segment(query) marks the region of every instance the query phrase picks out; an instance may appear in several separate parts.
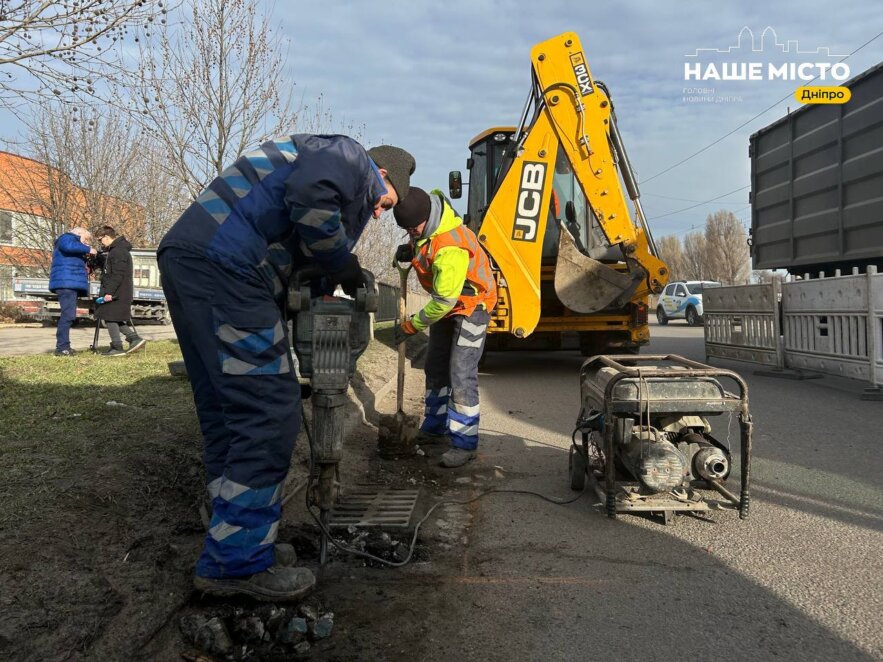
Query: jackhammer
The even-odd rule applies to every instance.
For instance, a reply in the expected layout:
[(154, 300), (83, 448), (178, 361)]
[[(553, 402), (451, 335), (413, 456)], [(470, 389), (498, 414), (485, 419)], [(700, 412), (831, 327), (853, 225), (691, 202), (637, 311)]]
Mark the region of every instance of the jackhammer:
[(363, 269), (365, 286), (357, 289), (354, 299), (330, 296), (312, 297), (309, 281), (320, 276), (319, 271), (308, 269), (295, 272), (288, 293), (288, 310), (293, 322), (293, 347), (298, 360), (300, 377), (310, 379), (310, 392), (303, 394), (311, 400), (312, 430), (307, 428), (310, 444), (310, 475), (307, 489), (309, 502), (319, 507), (322, 532), (320, 543), (320, 563), (324, 565), (327, 557), (329, 519), (339, 493), (338, 466), (342, 456), (345, 410), (349, 382), (354, 374), (357, 361), (372, 339), (370, 314), (378, 309), (378, 294), (373, 273)]

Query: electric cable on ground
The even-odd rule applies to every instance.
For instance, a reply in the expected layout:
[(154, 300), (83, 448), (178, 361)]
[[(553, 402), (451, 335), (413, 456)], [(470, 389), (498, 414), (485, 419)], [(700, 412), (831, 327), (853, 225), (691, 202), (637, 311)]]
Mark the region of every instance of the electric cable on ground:
[[(314, 511), (312, 505), (310, 497), (311, 488), (315, 478), (313, 470), (313, 453), (312, 434), (304, 413), (303, 403), (301, 403), (303, 426), (310, 445), (310, 464), (309, 475), (305, 497), (305, 506), (318, 527), (332, 545), (344, 553), (376, 562), (389, 567), (403, 567), (410, 562), (415, 551), (420, 528), (438, 507), (444, 505), (467, 505), (492, 494), (508, 494), (525, 495), (537, 497), (555, 505), (567, 505), (575, 502), (581, 498), (586, 492), (587, 481), (582, 490), (578, 495), (570, 499), (562, 500), (529, 490), (511, 489), (490, 489), (466, 500), (456, 499), (444, 499), (436, 502), (416, 524), (411, 540), (407, 556), (401, 561), (391, 561), (367, 552), (349, 547), (335, 538)], [(575, 442), (576, 429), (571, 437), (571, 442), (576, 451), (582, 453)], [(590, 467), (586, 460), (586, 472)]]

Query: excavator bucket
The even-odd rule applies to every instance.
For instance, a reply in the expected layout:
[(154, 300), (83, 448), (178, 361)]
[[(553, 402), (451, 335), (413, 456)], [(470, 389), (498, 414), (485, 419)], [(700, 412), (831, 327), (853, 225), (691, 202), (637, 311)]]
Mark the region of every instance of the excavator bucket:
[(586, 255), (579, 251), (574, 238), (563, 224), (560, 227), (558, 254), (554, 282), (555, 292), (563, 305), (574, 312), (583, 313), (593, 313), (604, 309), (631, 287), (633, 280), (628, 274), (621, 273)]

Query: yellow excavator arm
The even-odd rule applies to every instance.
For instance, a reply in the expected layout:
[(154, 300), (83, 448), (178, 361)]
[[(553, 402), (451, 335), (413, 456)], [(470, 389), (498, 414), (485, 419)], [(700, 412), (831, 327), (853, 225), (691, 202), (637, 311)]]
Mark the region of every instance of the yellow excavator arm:
[[(555, 291), (562, 303), (573, 312), (590, 313), (625, 304), (634, 298), (661, 292), (668, 279), (668, 267), (659, 259), (640, 204), (636, 182), (616, 126), (611, 101), (604, 85), (593, 80), (578, 37), (569, 31), (537, 45), (532, 49), (533, 89), (515, 137), (516, 144), (511, 153), (511, 163), (503, 164), (499, 183), (482, 221), (478, 235), (500, 271), (509, 294), (510, 328), (516, 336), (527, 337), (536, 327), (540, 317), (540, 286), (543, 243), (553, 195), (553, 174), (559, 146), (567, 157), (576, 179), (608, 243), (621, 249), (622, 257), (613, 264), (591, 259), (562, 222), (555, 273)], [(630, 213), (626, 193), (634, 203), (636, 221)], [(533, 118), (528, 122), (529, 108), (533, 107)]]

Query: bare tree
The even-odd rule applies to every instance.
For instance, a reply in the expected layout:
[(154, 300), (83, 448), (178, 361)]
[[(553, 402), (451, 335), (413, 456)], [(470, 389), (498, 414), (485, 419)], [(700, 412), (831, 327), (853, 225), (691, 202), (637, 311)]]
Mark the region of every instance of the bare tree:
[(681, 242), (677, 236), (669, 235), (661, 238), (657, 243), (660, 258), (668, 267), (670, 276), (668, 280), (679, 280), (685, 278), (684, 274), (685, 270), (684, 264), (685, 260), (684, 253)]
[(111, 225), (137, 245), (154, 245), (179, 212), (184, 196), (178, 182), (165, 176), (161, 151), (126, 116), (107, 107), (103, 117), (71, 113), (62, 102), (45, 100), (32, 110), (27, 121), (27, 134), (11, 148), (29, 158), (6, 153), (0, 183), (0, 206), (13, 215), (14, 244), (0, 248), (6, 263), (23, 268), (48, 270), (55, 238), (73, 226)]
[(781, 283), (785, 282), (785, 277), (783, 274), (770, 270), (759, 270), (751, 272), (751, 281), (762, 284), (771, 283), (777, 281)]
[(709, 262), (708, 258), (706, 237), (702, 232), (695, 232), (689, 233), (684, 237), (683, 244), (683, 279), (688, 280), (705, 280), (709, 279), (708, 272), (708, 266)]
[(730, 211), (720, 210), (707, 216), (705, 230), (705, 245), (709, 277), (728, 285), (744, 283), (748, 277), (750, 269), (750, 259), (746, 233), (738, 218)]
[(166, 6), (162, 0), (72, 0), (61, 2), (50, 2), (43, 0), (0, 0), (0, 105), (14, 112), (21, 110), (19, 102), (23, 95), (63, 98), (95, 96), (100, 79), (116, 64), (119, 51), (117, 47), (130, 37), (130, 28), (165, 23)]
[(396, 225), (391, 212), (386, 212), (378, 219), (370, 220), (354, 250), (363, 268), (370, 270), (375, 276), (378, 281), (399, 286), (399, 273), (392, 264), (396, 248), (407, 241), (406, 233)]
[(186, 192), (175, 177), (169, 172), (167, 159), (156, 139), (136, 124), (123, 112), (112, 107), (106, 108), (103, 115), (65, 116), (54, 106), (31, 131), (36, 133), (41, 125), (52, 132), (57, 153), (68, 149), (66, 171), (82, 193), (85, 215), (91, 225), (112, 225), (136, 246), (155, 246), (188, 201)]
[(138, 146), (142, 151), (141, 158), (134, 176), (138, 186), (132, 194), (132, 200), (144, 210), (145, 225), (144, 230), (144, 246), (154, 247), (158, 245), (164, 235), (190, 202), (189, 192), (180, 180), (169, 170), (167, 156), (156, 141), (146, 140)]
[(141, 48), (137, 70), (121, 82), (132, 91), (134, 107), (143, 126), (158, 139), (167, 155), (170, 167), (192, 196), (196, 196), (227, 166), (248, 149), (294, 125), (297, 118), (293, 108), (290, 83), (285, 80), (284, 72), (287, 56), (287, 45), (276, 32), (270, 17), (269, 6), (247, 0), (185, 0), (176, 18), (181, 19), (173, 30), (159, 32)]

